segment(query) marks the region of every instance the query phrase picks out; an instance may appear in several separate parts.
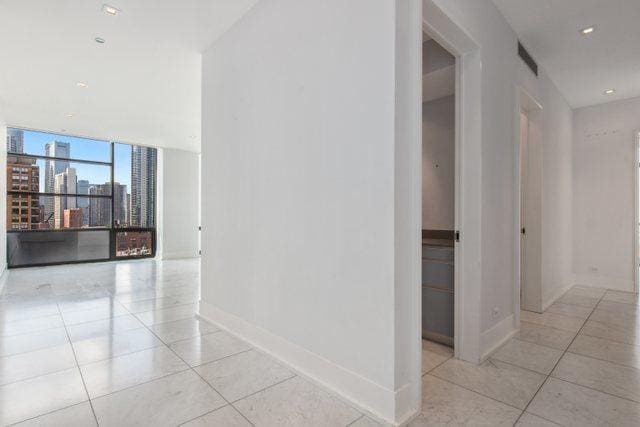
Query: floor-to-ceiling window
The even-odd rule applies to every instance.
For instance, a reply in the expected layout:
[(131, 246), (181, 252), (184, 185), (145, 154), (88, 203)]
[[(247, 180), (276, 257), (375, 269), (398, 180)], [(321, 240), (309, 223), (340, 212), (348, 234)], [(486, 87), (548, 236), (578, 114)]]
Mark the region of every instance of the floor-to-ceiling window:
[(9, 267), (14, 267), (146, 257), (154, 257), (156, 236), (156, 212), (157, 150), (153, 148), (14, 128), (9, 128), (7, 136), (7, 257)]

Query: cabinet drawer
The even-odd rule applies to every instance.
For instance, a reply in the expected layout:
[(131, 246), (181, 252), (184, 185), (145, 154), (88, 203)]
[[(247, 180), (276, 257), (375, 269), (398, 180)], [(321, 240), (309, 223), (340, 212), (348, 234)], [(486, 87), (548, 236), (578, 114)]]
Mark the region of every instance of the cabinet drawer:
[(422, 285), (443, 289), (452, 290), (454, 289), (454, 265), (446, 262), (423, 259), (422, 262)]
[(454, 249), (450, 247), (446, 247), (434, 246), (423, 245), (422, 250), (422, 259), (428, 259), (449, 262), (453, 263), (454, 259)]
[(425, 332), (453, 338), (454, 334), (454, 297), (453, 293), (445, 292), (427, 288), (422, 288), (422, 320), (423, 336)]

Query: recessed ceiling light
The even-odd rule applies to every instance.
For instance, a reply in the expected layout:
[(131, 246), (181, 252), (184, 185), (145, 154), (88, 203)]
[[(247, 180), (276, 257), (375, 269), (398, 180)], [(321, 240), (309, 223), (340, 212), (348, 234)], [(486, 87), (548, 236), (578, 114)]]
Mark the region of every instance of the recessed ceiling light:
[(98, 37), (97, 36), (94, 40), (98, 43), (100, 44), (104, 44), (105, 43), (105, 39)]
[(108, 15), (112, 16), (116, 16), (120, 11), (120, 10), (114, 7), (107, 4), (103, 4), (102, 9), (103, 12)]
[(68, 118), (72, 118), (74, 115), (75, 114), (69, 113), (66, 115)]
[(580, 30), (580, 33), (584, 35), (588, 35), (594, 32), (595, 30), (595, 26), (590, 26), (585, 28), (584, 28)]
[(606, 95), (610, 95), (616, 92), (616, 90), (614, 89), (608, 89), (604, 91), (605, 96)]
[(88, 88), (88, 84), (87, 84), (83, 82), (77, 82), (76, 85), (81, 88)]

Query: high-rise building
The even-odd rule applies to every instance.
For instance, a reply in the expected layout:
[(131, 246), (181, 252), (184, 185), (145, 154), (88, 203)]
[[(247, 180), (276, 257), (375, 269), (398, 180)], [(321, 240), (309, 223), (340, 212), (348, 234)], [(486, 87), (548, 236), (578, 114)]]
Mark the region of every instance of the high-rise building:
[(19, 129), (7, 128), (7, 151), (14, 153), (24, 153), (24, 132)]
[[(89, 201), (89, 226), (94, 227), (106, 227), (111, 225), (111, 200), (108, 198), (91, 197)], [(104, 184), (92, 184), (89, 188), (89, 194), (96, 196), (107, 196), (111, 194), (111, 183), (106, 183)]]
[[(89, 226), (111, 226), (111, 200), (107, 198), (95, 198), (91, 197), (89, 201)], [(128, 225), (127, 198), (127, 186), (114, 182), (113, 187), (114, 194), (113, 197), (113, 204), (114, 223), (116, 227), (123, 227)], [(111, 194), (111, 183), (92, 185), (89, 188), (89, 194), (94, 195), (107, 196)]]
[[(75, 168), (67, 168), (64, 172), (55, 175), (54, 182), (54, 192), (60, 194), (75, 194), (77, 187), (77, 180)], [(76, 208), (76, 196), (56, 196), (54, 199), (54, 225), (56, 229), (64, 227), (64, 210)]]
[(114, 182), (114, 195), (113, 199), (114, 207), (114, 223), (116, 227), (125, 227), (129, 225), (129, 213), (127, 208), (128, 204), (127, 199), (128, 198), (127, 187), (126, 185), (122, 185), (117, 182)]
[(63, 228), (80, 228), (83, 223), (83, 214), (82, 209), (78, 208), (73, 208), (71, 209), (65, 209), (63, 213)]
[(131, 146), (131, 202), (130, 223), (132, 226), (147, 227), (151, 227), (155, 226), (156, 184), (157, 149), (139, 146)]
[[(83, 226), (89, 226), (89, 198), (81, 198), (79, 197), (76, 203), (78, 208), (82, 209), (82, 216)], [(89, 195), (89, 187), (90, 185), (88, 180), (78, 180), (77, 185), (77, 191), (76, 191), (78, 195)]]
[[(7, 196), (7, 229), (32, 229), (39, 228), (38, 224), (40, 220), (40, 210), (38, 197), (30, 194), (21, 194), (9, 193)], [(10, 155), (7, 158), (7, 186), (9, 191), (34, 192), (39, 192), (39, 168), (36, 163), (35, 159), (24, 158)]]
[[(45, 168), (44, 193), (55, 193), (55, 176), (64, 172), (70, 165), (69, 161), (63, 160), (46, 159), (45, 162)], [(45, 144), (45, 155), (51, 157), (66, 158), (70, 158), (70, 144), (65, 142), (55, 141)], [(43, 217), (53, 219), (56, 215), (55, 205), (56, 201), (60, 197), (46, 196), (43, 199), (45, 212)]]

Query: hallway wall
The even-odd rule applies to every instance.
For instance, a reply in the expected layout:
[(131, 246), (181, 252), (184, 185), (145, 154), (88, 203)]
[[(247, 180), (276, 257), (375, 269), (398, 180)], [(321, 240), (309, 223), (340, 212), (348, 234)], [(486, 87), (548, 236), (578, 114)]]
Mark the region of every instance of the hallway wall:
[(396, 299), (394, 292), (394, 225), (395, 1), (341, 0), (263, 0), (203, 54), (203, 131), (202, 158), (203, 172), (202, 291), (201, 314), (218, 322), (387, 419), (393, 420), (405, 414), (396, 414), (398, 379), (406, 370), (396, 375)]
[(634, 284), (634, 178), (636, 162), (634, 131), (640, 130), (640, 98), (633, 98), (574, 110), (574, 125), (573, 154), (574, 158), (573, 195), (574, 212), (573, 219), (573, 270), (576, 284), (604, 287), (632, 292)]
[[(541, 104), (542, 110), (535, 112), (532, 126), (538, 126), (537, 132), (539, 147), (535, 147), (536, 154), (529, 159), (534, 162), (529, 168), (535, 171), (535, 211), (527, 213), (536, 215), (536, 230), (539, 235), (536, 242), (539, 259), (539, 270), (540, 290), (537, 294), (539, 299), (527, 308), (536, 311), (543, 311), (573, 285), (572, 262), (572, 227), (566, 226), (572, 222), (572, 174), (573, 162), (572, 153), (573, 111), (567, 102), (543, 69), (539, 67), (539, 77), (535, 77), (521, 60), (518, 67), (518, 83)], [(526, 223), (528, 236), (531, 224)]]
[[(460, 26), (480, 45), (482, 65), (482, 158), (482, 256), (481, 263), (482, 309), (481, 313), (482, 353), (486, 355), (514, 331), (514, 302), (518, 297), (514, 292), (518, 278), (516, 267), (519, 261), (515, 246), (519, 236), (517, 228), (516, 206), (520, 203), (516, 196), (516, 158), (517, 130), (519, 126), (518, 113), (515, 108), (516, 84), (528, 88), (548, 112), (542, 122), (543, 161), (551, 173), (539, 183), (541, 194), (541, 254), (546, 254), (543, 263), (552, 264), (552, 268), (543, 273), (547, 299), (557, 295), (570, 284), (571, 276), (568, 268), (571, 257), (571, 245), (564, 243), (567, 239), (566, 227), (558, 231), (559, 227), (568, 223), (570, 210), (571, 188), (568, 182), (571, 161), (568, 152), (571, 142), (571, 115), (569, 106), (540, 66), (540, 77), (536, 78), (528, 69), (524, 69), (517, 55), (517, 35), (490, 0), (432, 1)], [(558, 232), (558, 240), (552, 237), (554, 232)]]
[(160, 199), (162, 206), (162, 226), (161, 230), (162, 258), (169, 259), (198, 257), (198, 248), (199, 233), (198, 229), (200, 218), (200, 175), (199, 154), (195, 152), (164, 148), (162, 152), (162, 195)]

